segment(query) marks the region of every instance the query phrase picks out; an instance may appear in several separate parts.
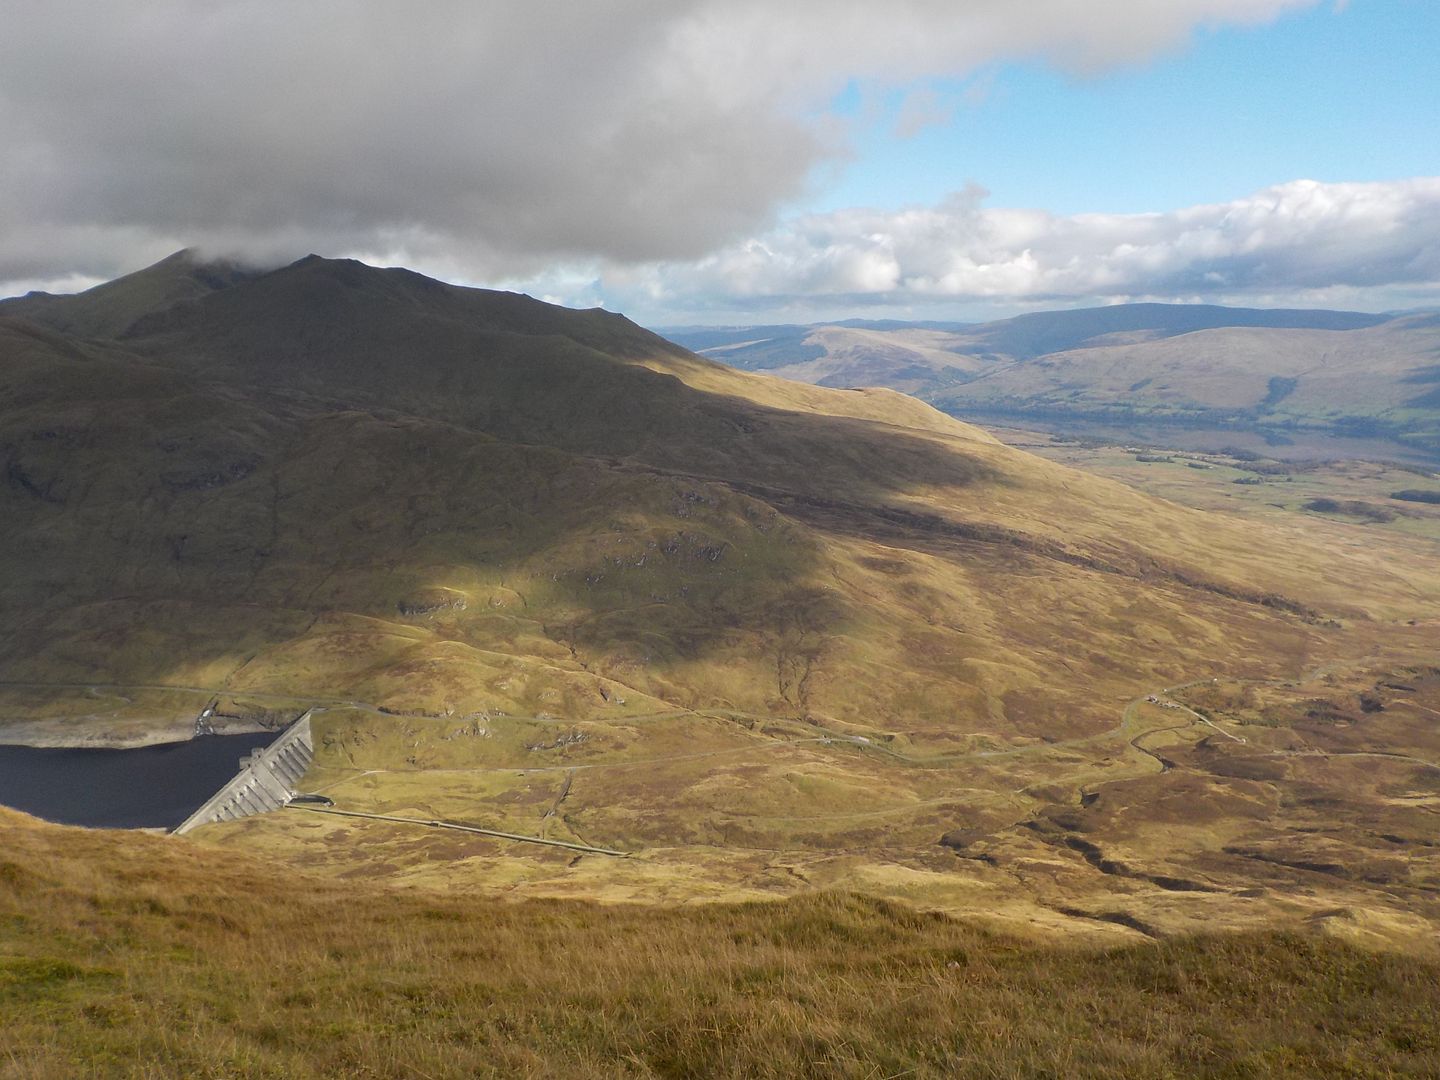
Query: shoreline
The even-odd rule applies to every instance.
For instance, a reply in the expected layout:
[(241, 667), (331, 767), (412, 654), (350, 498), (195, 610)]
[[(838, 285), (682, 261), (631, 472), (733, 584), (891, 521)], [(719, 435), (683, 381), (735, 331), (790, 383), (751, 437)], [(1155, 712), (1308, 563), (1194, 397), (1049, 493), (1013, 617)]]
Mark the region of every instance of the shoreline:
[(280, 730), (257, 722), (228, 723), (223, 727), (205, 735), (195, 735), (193, 721), (131, 734), (108, 733), (91, 729), (84, 733), (67, 734), (62, 732), (28, 731), (24, 730), (31, 722), (22, 721), (8, 722), (0, 721), (0, 746), (21, 746), (39, 749), (77, 749), (122, 750), (167, 745), (176, 745), (216, 736), (259, 734), (273, 731), (278, 734)]

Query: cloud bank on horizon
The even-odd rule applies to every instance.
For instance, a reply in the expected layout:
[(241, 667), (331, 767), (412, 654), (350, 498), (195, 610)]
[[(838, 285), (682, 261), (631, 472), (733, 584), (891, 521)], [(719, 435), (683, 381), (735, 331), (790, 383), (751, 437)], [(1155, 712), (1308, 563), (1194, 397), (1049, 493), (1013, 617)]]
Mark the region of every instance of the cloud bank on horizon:
[(1378, 183), (1287, 182), (1227, 203), (1191, 207), (1164, 213), (1055, 215), (1039, 210), (985, 209), (982, 189), (963, 190), (940, 206), (884, 211), (864, 209), (801, 217), (767, 234), (742, 241), (694, 262), (611, 272), (601, 287), (641, 304), (694, 308), (710, 297), (716, 309), (905, 306), (929, 309), (948, 300), (1040, 303), (1119, 298), (1270, 298), (1341, 304), (1369, 290), (1423, 297), (1440, 279), (1440, 177)]
[(995, 299), (1015, 302), (1158, 295), (1315, 294), (1361, 287), (1427, 288), (1439, 280), (1440, 181), (1420, 179), (1374, 184), (1287, 183), (1226, 204), (1135, 215), (1078, 215), (986, 208), (973, 187), (934, 207), (841, 211), (780, 219), (783, 208), (801, 205), (818, 168), (844, 160), (850, 146), (845, 121), (828, 106), (853, 81), (923, 95), (925, 79), (961, 77), (999, 60), (1036, 59), (1082, 74), (1147, 59), (1184, 43), (1197, 27), (1262, 24), (1318, 0), (1031, 0), (900, 0), (884, 7), (840, 0), (780, 8), (754, 0), (624, 0), (603, 4), (442, 0), (412, 7), (362, 0), (207, 2), (203, 0), (145, 0), (76, 12), (57, 4), (16, 0), (0, 42), (0, 131), (8, 156), (0, 178), (0, 294), (32, 287), (75, 287), (141, 266), (183, 246), (277, 263), (312, 251), (402, 263), (458, 281), (517, 284), (570, 301), (593, 297), (668, 313)]

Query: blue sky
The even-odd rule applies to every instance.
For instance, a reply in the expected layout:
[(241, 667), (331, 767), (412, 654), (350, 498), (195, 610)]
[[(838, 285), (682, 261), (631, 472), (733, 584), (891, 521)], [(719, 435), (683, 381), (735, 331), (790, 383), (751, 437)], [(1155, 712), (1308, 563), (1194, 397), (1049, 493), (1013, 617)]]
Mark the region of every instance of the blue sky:
[[(1436, 282), (1440, 185), (1414, 186), (1415, 179), (1440, 177), (1440, 4), (1426, 0), (1360, 0), (1304, 6), (1257, 25), (1197, 24), (1184, 40), (1127, 63), (1083, 71), (1055, 65), (1039, 55), (1005, 55), (960, 76), (892, 84), (851, 78), (813, 113), (818, 124), (839, 120), (847, 152), (817, 165), (804, 192), (783, 205), (777, 227), (753, 240), (797, 279), (819, 274), (787, 292), (783, 272), (763, 278), (751, 260), (723, 252), (701, 263), (690, 316), (698, 323), (722, 322), (762, 306), (776, 319), (817, 320), (855, 316), (977, 319), (1039, 308), (1144, 300), (1396, 310), (1440, 303)], [(1073, 231), (1076, 221), (1104, 215), (1093, 243), (1059, 241), (1048, 268), (1087, 259), (1108, 265), (1056, 285), (1033, 273), (1007, 294), (973, 283), (939, 288), (914, 266), (935, 260), (934, 237), (987, 235), (971, 245), (991, 252), (990, 229), (1010, 210), (1039, 210), (1057, 235)], [(1106, 246), (1146, 245), (1153, 275), (1115, 269)], [(1198, 231), (1230, 250), (1212, 259), (1186, 263), (1172, 251)], [(1124, 236), (1129, 222), (1150, 214), (1166, 217), (1162, 238)], [(595, 291), (602, 302), (645, 310), (645, 296), (603, 286)], [(934, 212), (968, 185), (981, 190), (961, 213)], [(664, 285), (696, 271), (670, 265), (651, 286), (669, 304)], [(997, 263), (1031, 256), (1031, 229)], [(919, 214), (926, 238), (906, 237), (904, 220)], [(1385, 236), (1409, 238), (1388, 248), (1374, 240)], [(827, 277), (821, 265), (845, 269)], [(1269, 250), (1257, 240), (1279, 237)]]
[(1432, 0), (1358, 0), (1340, 11), (1330, 4), (1288, 14), (1265, 26), (1198, 29), (1188, 46), (1165, 51), (1147, 61), (1092, 75), (1068, 75), (1034, 60), (992, 64), (971, 78), (927, 84), (952, 118), (905, 139), (895, 135), (896, 118), (910, 90), (863, 91), (853, 80), (830, 105), (855, 125), (855, 160), (830, 177), (818, 177), (816, 198), (803, 202), (808, 211), (934, 203), (971, 180), (989, 189), (991, 205), (1044, 208), (1058, 214), (1161, 211), (1227, 200), (1289, 180), (1372, 181), (1440, 174), (1440, 4)]

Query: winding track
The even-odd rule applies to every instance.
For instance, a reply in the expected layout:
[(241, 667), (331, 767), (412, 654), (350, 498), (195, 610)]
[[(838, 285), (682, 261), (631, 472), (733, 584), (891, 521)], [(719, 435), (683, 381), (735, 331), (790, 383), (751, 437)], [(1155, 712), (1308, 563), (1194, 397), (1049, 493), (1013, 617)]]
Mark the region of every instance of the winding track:
[(409, 824), (476, 834), (494, 838), (560, 848), (590, 854), (598, 854), (623, 858), (631, 857), (629, 852), (564, 841), (528, 836), (433, 819), (423, 819), (344, 810), (299, 804), (291, 804), (285, 808), (337, 816)]

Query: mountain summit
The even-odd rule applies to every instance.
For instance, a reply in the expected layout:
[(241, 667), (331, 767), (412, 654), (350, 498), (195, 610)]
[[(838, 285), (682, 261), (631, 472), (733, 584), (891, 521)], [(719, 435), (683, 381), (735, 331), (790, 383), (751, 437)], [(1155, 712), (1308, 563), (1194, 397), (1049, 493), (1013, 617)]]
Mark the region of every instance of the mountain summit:
[(184, 249), (146, 268), (72, 296), (33, 293), (21, 298), (0, 301), (0, 314), (28, 318), (66, 333), (89, 339), (121, 336), (138, 318), (257, 277), (259, 273), (233, 261), (207, 259), (193, 249)]

